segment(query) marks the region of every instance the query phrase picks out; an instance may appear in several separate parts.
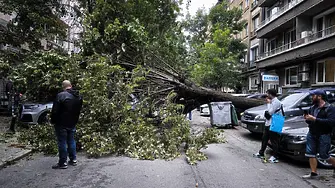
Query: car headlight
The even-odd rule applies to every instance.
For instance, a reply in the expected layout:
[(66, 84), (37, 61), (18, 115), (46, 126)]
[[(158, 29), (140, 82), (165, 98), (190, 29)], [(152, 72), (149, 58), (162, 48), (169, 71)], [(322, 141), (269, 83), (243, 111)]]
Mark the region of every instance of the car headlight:
[(241, 116), (245, 115), (244, 114), (244, 112), (240, 113)]
[(265, 117), (261, 115), (257, 115), (255, 118), (255, 120), (261, 121), (265, 121)]

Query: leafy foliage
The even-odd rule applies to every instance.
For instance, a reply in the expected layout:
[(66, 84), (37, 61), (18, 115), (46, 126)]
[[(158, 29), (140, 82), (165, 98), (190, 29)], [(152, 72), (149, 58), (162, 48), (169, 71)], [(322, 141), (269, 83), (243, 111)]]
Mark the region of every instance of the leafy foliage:
[[(197, 160), (202, 159), (200, 149), (205, 147), (206, 144), (212, 143), (217, 141), (218, 132), (215, 130), (207, 131), (200, 137), (193, 137), (190, 133), (190, 127), (189, 123), (181, 113), (183, 106), (172, 103), (176, 96), (172, 93), (164, 99), (162, 103), (154, 105), (152, 103), (153, 98), (150, 96), (150, 92), (136, 92), (140, 88), (145, 88), (146, 77), (149, 72), (144, 68), (139, 66), (131, 71), (128, 71), (120, 66), (112, 63), (108, 58), (97, 55), (87, 58), (88, 66), (84, 69), (79, 70), (81, 73), (77, 84), (81, 89), (81, 93), (84, 99), (84, 108), (77, 128), (78, 132), (77, 137), (83, 148), (89, 155), (97, 157), (115, 153), (121, 154), (140, 159), (173, 159), (181, 155), (181, 146), (185, 143), (191, 147), (188, 154), (192, 164)], [(74, 70), (73, 62), (51, 53), (42, 53), (39, 57), (31, 56), (35, 61), (37, 58), (36, 66), (38, 71), (29, 71), (32, 64), (28, 62), (22, 65), (20, 74), (22, 73), (21, 79), (25, 80), (32, 79), (36, 82), (38, 77), (46, 77), (47, 74), (51, 74), (53, 78), (48, 78), (42, 82), (47, 85), (44, 89), (48, 92), (56, 90), (58, 83), (68, 72), (59, 75), (59, 70), (53, 66), (63, 67), (72, 67)], [(23, 133), (21, 140), (28, 142), (39, 151), (49, 152), (53, 152), (55, 146), (53, 131), (49, 125), (38, 125), (33, 127), (24, 134)], [(37, 88), (31, 84), (25, 84), (27, 91), (33, 92), (32, 90)], [(130, 95), (136, 95), (139, 100), (136, 104), (131, 99)], [(53, 70), (45, 69), (41, 68), (45, 66), (52, 66)], [(150, 115), (151, 111), (155, 111), (155, 116)], [(37, 96), (41, 91), (35, 91)], [(23, 73), (24, 70), (28, 70), (27, 74)], [(27, 135), (34, 135), (32, 138)], [(50, 150), (46, 149), (50, 146)]]
[(20, 132), (19, 138), (18, 138), (20, 142), (28, 144), (32, 146), (35, 150), (46, 153), (47, 154), (57, 154), (58, 150), (57, 141), (56, 143), (54, 127), (50, 124), (45, 124), (43, 125), (33, 125), (28, 128), (30, 129)]
[(225, 87), (236, 88), (240, 83), (240, 65), (239, 61), (242, 57), (245, 46), (239, 39), (235, 39), (234, 36), (244, 28), (245, 21), (240, 21), (242, 17), (242, 12), (236, 8), (230, 10), (226, 9), (228, 5), (227, 1), (222, 1), (221, 3), (213, 7), (208, 14), (203, 10), (199, 10), (195, 17), (190, 17), (184, 22), (187, 26), (185, 30), (190, 32), (192, 37), (189, 38), (190, 47), (195, 54), (191, 60), (195, 62), (191, 71), (191, 75), (194, 81), (200, 85), (219, 89), (220, 88)]
[(75, 57), (71, 58), (67, 56), (51, 51), (47, 52), (38, 52), (40, 51), (33, 53), (24, 59), (24, 63), (21, 64), (16, 67), (11, 74), (11, 79), (14, 80), (17, 86), (21, 92), (26, 93), (29, 99), (35, 101), (48, 101), (52, 100), (61, 89), (61, 85), (59, 83), (66, 79), (71, 79), (75, 86), (80, 75), (79, 70), (79, 64), (76, 60)]
[(33, 51), (37, 50), (42, 49), (42, 44), (41, 46), (42, 39), (48, 39), (53, 38), (56, 36), (59, 38), (65, 38), (67, 26), (60, 18), (68, 13), (66, 9), (68, 5), (61, 2), (63, 1), (55, 0), (0, 0), (0, 12), (9, 16), (13, 18), (7, 25), (7, 29), (1, 32), (0, 43), (7, 44), (16, 47), (21, 48), (24, 44), (24, 48)]
[[(27, 38), (22, 38), (24, 43), (28, 43), (32, 53), (27, 55), (21, 65), (12, 72), (11, 77), (20, 88), (25, 91), (29, 98), (35, 100), (51, 100), (60, 89), (61, 80), (70, 79), (80, 90), (84, 99), (84, 107), (78, 127), (77, 139), (88, 154), (97, 157), (115, 153), (141, 159), (174, 159), (182, 153), (182, 144), (186, 145), (186, 153), (189, 163), (194, 164), (198, 161), (207, 158), (201, 151), (207, 144), (221, 142), (219, 138), (220, 132), (214, 129), (207, 129), (201, 135), (195, 136), (191, 134), (189, 123), (182, 114), (183, 106), (174, 103), (177, 96), (173, 93), (167, 96), (160, 91), (171, 85), (166, 75), (182, 80), (190, 62), (194, 60), (195, 64), (192, 68), (193, 78), (201, 84), (217, 87), (234, 85), (236, 78), (231, 70), (238, 69), (236, 62), (241, 51), (240, 41), (232, 39), (232, 35), (241, 28), (235, 17), (224, 17), (232, 13), (224, 9), (224, 5), (212, 9), (211, 13), (202, 20), (193, 23), (200, 23), (201, 39), (192, 38), (195, 51), (188, 51), (185, 44), (185, 38), (182, 31), (184, 26), (176, 20), (181, 2), (166, 0), (162, 1), (136, 0), (123, 1), (107, 0), (80, 1), (85, 13), (84, 31), (81, 43), (83, 51), (80, 55), (71, 57), (55, 52), (38, 52), (38, 41), (58, 30), (61, 36), (64, 29), (54, 21), (62, 14), (61, 5), (44, 4), (48, 2), (41, 0), (26, 9), (34, 15), (25, 20), (17, 20), (13, 26), (21, 27), (23, 31), (41, 19), (41, 13), (55, 7), (55, 12), (40, 23), (47, 22), (55, 26), (47, 33), (39, 26), (33, 27), (32, 31), (27, 32)], [(54, 137), (50, 126), (37, 125), (24, 134), (21, 140), (27, 141), (41, 151), (54, 152), (45, 149), (55, 147)], [(11, 1), (12, 9), (28, 6), (26, 1), (19, 5), (20, 0)], [(27, 11), (20, 9), (15, 9), (19, 15), (26, 15)], [(187, 58), (193, 52), (197, 53), (192, 60)], [(220, 22), (226, 19), (232, 21), (225, 25)], [(41, 6), (47, 6), (40, 10), (34, 10)], [(135, 102), (131, 96), (135, 96), (139, 101)], [(228, 76), (231, 80), (221, 81)], [(84, 62), (85, 66), (80, 66), (80, 62)], [(48, 131), (48, 138), (43, 136)], [(238, 17), (240, 12), (233, 13)], [(204, 15), (200, 13), (199, 20)], [(18, 32), (18, 36), (25, 34)], [(193, 22), (188, 26), (192, 27)], [(225, 11), (223, 15), (219, 13)]]

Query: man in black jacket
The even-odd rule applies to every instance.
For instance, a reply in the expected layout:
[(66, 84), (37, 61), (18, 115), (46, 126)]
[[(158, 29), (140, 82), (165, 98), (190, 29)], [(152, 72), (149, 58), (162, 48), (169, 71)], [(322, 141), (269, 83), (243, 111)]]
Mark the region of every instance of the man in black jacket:
[(327, 96), (324, 90), (317, 89), (310, 92), (312, 96), (314, 106), (311, 107), (307, 114), (304, 115), (305, 119), (309, 126), (309, 131), (307, 135), (306, 151), (306, 155), (309, 159), (310, 166), (311, 170), (310, 174), (303, 176), (304, 179), (318, 179), (317, 168), (317, 163), (316, 154), (319, 153), (321, 159), (325, 160), (335, 166), (335, 159), (329, 156), (329, 152), (331, 145), (331, 135), (332, 131), (335, 121), (335, 108), (327, 102)]
[(80, 96), (78, 91), (72, 89), (72, 86), (69, 80), (64, 80), (62, 84), (64, 91), (58, 94), (53, 104), (52, 112), (51, 117), (51, 122), (55, 127), (55, 132), (57, 137), (58, 145), (59, 157), (59, 161), (56, 165), (51, 168), (56, 169), (67, 169), (67, 156), (68, 154), (70, 159), (69, 164), (74, 166), (77, 164), (76, 157), (76, 144), (74, 139), (74, 135), (76, 130), (75, 128), (79, 118), (80, 113), (82, 106), (82, 97)]

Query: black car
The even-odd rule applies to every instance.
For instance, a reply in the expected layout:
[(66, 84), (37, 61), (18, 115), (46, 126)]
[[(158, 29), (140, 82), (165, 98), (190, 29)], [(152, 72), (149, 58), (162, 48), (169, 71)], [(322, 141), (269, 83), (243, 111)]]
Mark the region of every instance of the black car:
[[(280, 143), (279, 150), (280, 154), (284, 155), (295, 160), (303, 161), (307, 161), (307, 158), (305, 157), (306, 145), (306, 141), (308, 130), (309, 132), (308, 126), (303, 117), (304, 116), (296, 116), (285, 121), (285, 125), (283, 129), (283, 131), (280, 138)], [(332, 143), (330, 152), (331, 156), (335, 157), (335, 134), (333, 134), (332, 137)], [(319, 165), (329, 168), (333, 165), (326, 163), (328, 162), (321, 160), (318, 156), (317, 158)], [(271, 143), (269, 142), (270, 147), (271, 147)]]

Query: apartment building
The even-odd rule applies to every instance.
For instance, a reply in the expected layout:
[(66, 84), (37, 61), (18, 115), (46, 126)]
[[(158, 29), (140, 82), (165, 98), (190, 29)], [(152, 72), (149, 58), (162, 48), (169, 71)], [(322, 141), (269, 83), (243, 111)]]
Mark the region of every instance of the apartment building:
[(258, 41), (259, 54), (256, 58), (255, 64), (259, 73), (261, 91), (263, 92), (270, 88), (275, 88), (284, 93), (291, 89), (302, 88), (327, 87), (335, 85), (335, 0), (259, 0), (258, 5), (260, 7), (260, 23), (256, 30)]
[(259, 92), (261, 88), (260, 87), (260, 81), (259, 72), (256, 66), (256, 61), (259, 56), (259, 39), (257, 38), (256, 31), (260, 23), (260, 16), (261, 10), (258, 6), (258, 0), (230, 0), (230, 7), (237, 7), (244, 11), (243, 12), (242, 19), (247, 21), (245, 27), (241, 33), (236, 36), (236, 37), (241, 39), (248, 47), (245, 52), (245, 56), (243, 60), (242, 59), (243, 65), (243, 73), (242, 73), (244, 81), (243, 93), (252, 93)]

